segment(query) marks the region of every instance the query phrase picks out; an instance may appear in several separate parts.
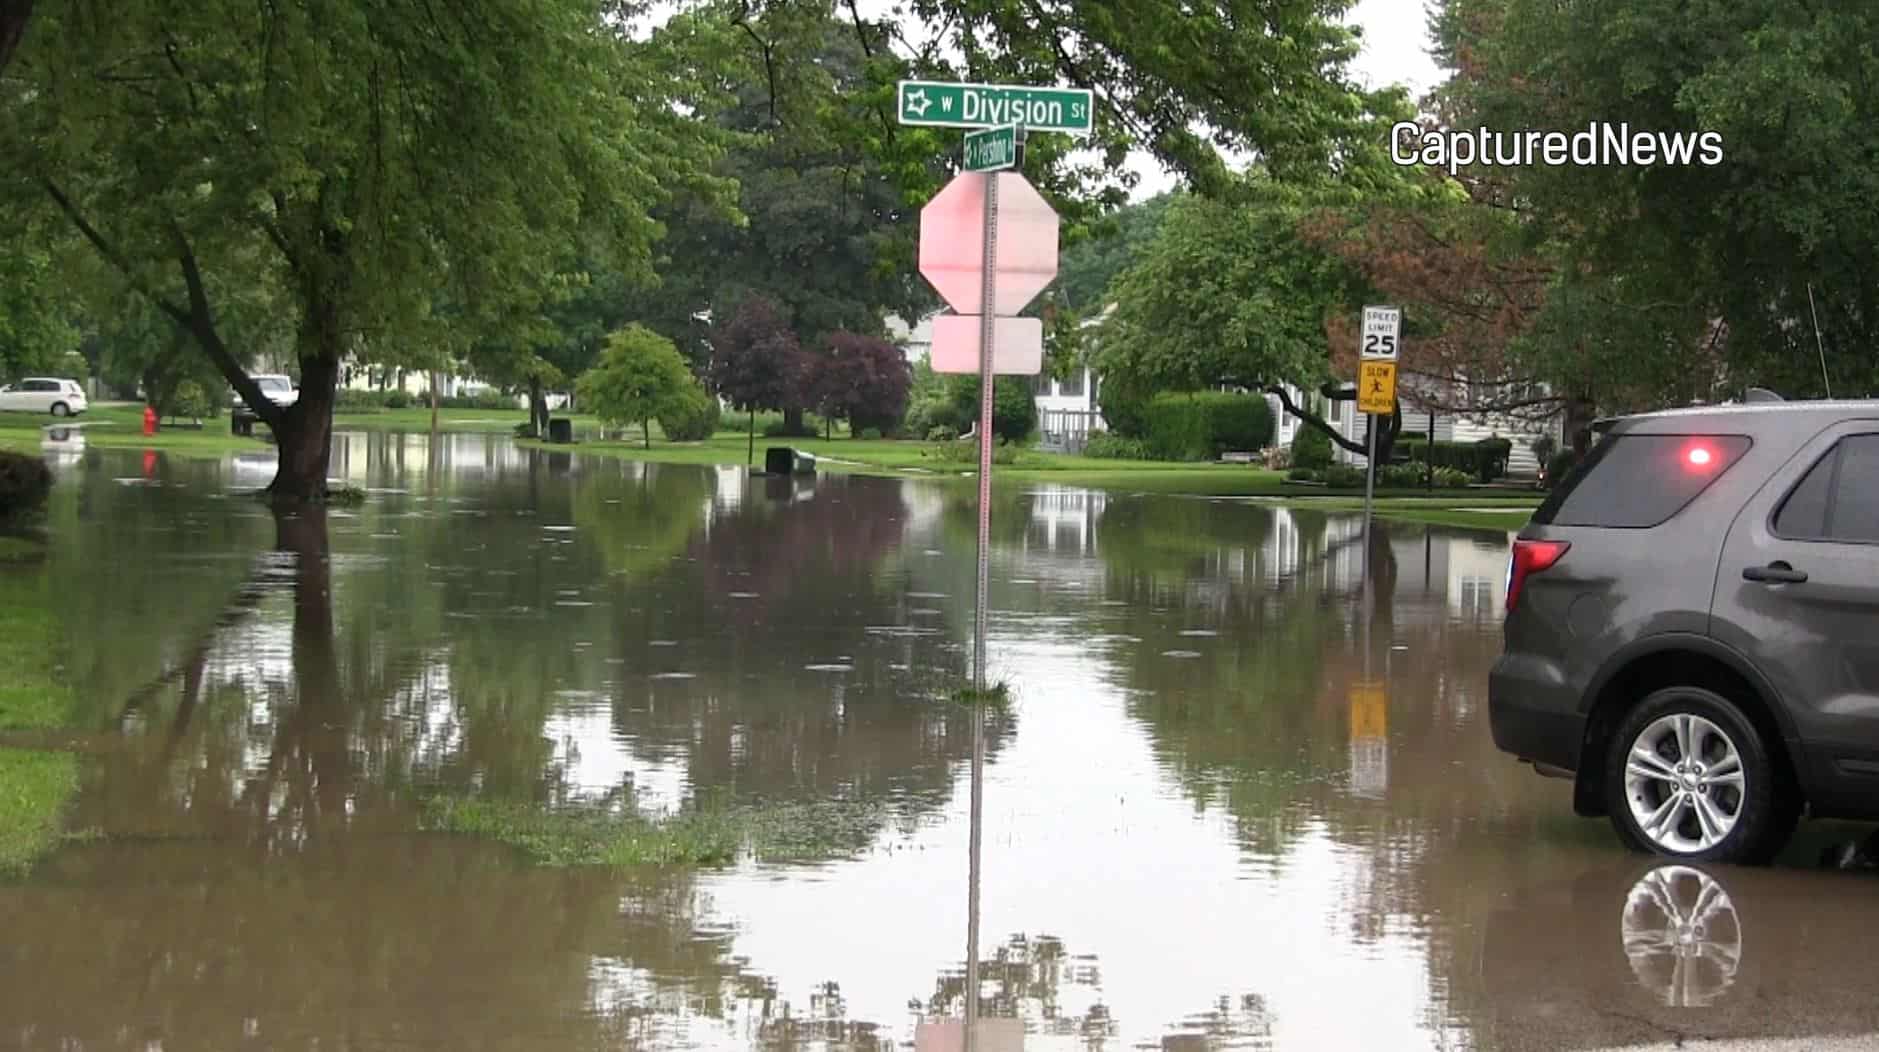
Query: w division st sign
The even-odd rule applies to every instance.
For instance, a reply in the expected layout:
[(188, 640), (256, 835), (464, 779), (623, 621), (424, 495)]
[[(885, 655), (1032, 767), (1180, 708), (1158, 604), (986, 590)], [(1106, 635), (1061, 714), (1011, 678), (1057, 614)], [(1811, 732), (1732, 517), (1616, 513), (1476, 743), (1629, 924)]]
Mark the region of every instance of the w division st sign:
[(898, 82), (898, 122), (905, 125), (969, 128), (1021, 125), (1031, 131), (1061, 132), (1081, 136), (1089, 134), (1093, 127), (1093, 97), (1090, 90), (908, 80)]

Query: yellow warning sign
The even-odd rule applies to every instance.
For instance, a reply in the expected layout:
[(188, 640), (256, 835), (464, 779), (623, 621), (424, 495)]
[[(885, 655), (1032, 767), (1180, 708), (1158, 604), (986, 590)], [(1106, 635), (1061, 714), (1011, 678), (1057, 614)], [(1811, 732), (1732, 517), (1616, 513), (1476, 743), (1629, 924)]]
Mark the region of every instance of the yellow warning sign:
[(1387, 696), (1383, 685), (1379, 681), (1357, 682), (1350, 688), (1349, 697), (1351, 727), (1350, 736), (1353, 741), (1387, 737)]
[(1373, 414), (1388, 415), (1394, 412), (1396, 390), (1396, 363), (1392, 361), (1377, 361), (1367, 360), (1360, 363), (1357, 394), (1358, 407), (1361, 412)]

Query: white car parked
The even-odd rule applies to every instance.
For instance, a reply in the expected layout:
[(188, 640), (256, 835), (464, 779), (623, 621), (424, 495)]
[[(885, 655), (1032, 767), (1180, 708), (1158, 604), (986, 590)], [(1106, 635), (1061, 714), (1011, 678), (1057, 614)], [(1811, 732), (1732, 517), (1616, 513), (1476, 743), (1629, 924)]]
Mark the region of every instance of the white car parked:
[(75, 380), (54, 378), (28, 377), (15, 384), (0, 387), (0, 411), (47, 413), (60, 418), (84, 412), (88, 407), (88, 402), (80, 385)]
[[(283, 376), (277, 372), (257, 372), (254, 376), (254, 382), (268, 400), (283, 410), (301, 400), (301, 392), (293, 383), (291, 376)], [(246, 407), (240, 394), (235, 394), (235, 407), (238, 411)]]
[(284, 408), (296, 403), (298, 396), (298, 390), (289, 376), (277, 374), (256, 374), (253, 378), (265, 396), (273, 403)]

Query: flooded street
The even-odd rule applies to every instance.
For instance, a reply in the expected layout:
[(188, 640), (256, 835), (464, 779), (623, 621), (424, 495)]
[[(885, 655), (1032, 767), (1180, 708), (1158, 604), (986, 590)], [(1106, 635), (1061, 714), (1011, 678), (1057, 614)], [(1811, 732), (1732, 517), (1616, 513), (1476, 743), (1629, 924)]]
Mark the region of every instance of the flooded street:
[[(0, 1045), (25, 1049), (497, 1049), (913, 1047), (922, 1024), (963, 1011), (973, 711), (950, 698), (970, 667), (976, 515), (970, 490), (915, 480), (747, 477), (742, 469), (651, 465), (518, 449), (501, 437), (340, 434), (332, 473), (369, 490), (365, 505), (281, 520), (244, 494), (270, 478), (271, 465), (89, 450), (63, 459), (47, 525), (81, 721), (50, 744), (85, 756), (83, 784), (66, 826), (81, 834), (23, 877), (0, 885)], [(1020, 1020), (1022, 1048), (1582, 1049), (1703, 1037), (1849, 1035), (1875, 1029), (1866, 933), (1879, 918), (1879, 881), (1819, 867), (1820, 854), (1865, 830), (1808, 825), (1776, 868), (1695, 870), (1626, 854), (1606, 823), (1573, 817), (1568, 783), (1542, 779), (1494, 749), (1486, 723), (1486, 674), (1499, 649), (1506, 536), (1380, 522), (1369, 550), (1374, 588), (1366, 599), (1362, 520), (1248, 502), (1047, 489), (1001, 493), (994, 508), (990, 677), (1010, 684), (1011, 705), (987, 713), (981, 935), (984, 1012)], [(505, 845), (425, 831), (426, 801), (440, 796), (662, 813), (707, 800), (839, 808), (834, 860), (635, 870), (536, 866)]]

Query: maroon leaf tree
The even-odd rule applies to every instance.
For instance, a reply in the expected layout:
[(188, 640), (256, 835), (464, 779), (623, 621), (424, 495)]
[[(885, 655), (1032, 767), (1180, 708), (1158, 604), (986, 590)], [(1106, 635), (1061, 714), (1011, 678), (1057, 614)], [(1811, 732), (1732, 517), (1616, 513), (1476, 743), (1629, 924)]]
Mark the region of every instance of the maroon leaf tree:
[(780, 410), (804, 404), (815, 364), (810, 355), (803, 351), (786, 315), (774, 301), (756, 297), (741, 304), (724, 324), (713, 328), (708, 378), (713, 391), (730, 402), (733, 407), (750, 415), (750, 437), (747, 460), (754, 460), (754, 413), (759, 410)]
[(826, 353), (816, 359), (811, 389), (815, 406), (828, 419), (841, 418), (848, 421), (852, 438), (869, 428), (889, 432), (903, 419), (913, 375), (902, 349), (883, 339), (839, 330), (829, 337)]

